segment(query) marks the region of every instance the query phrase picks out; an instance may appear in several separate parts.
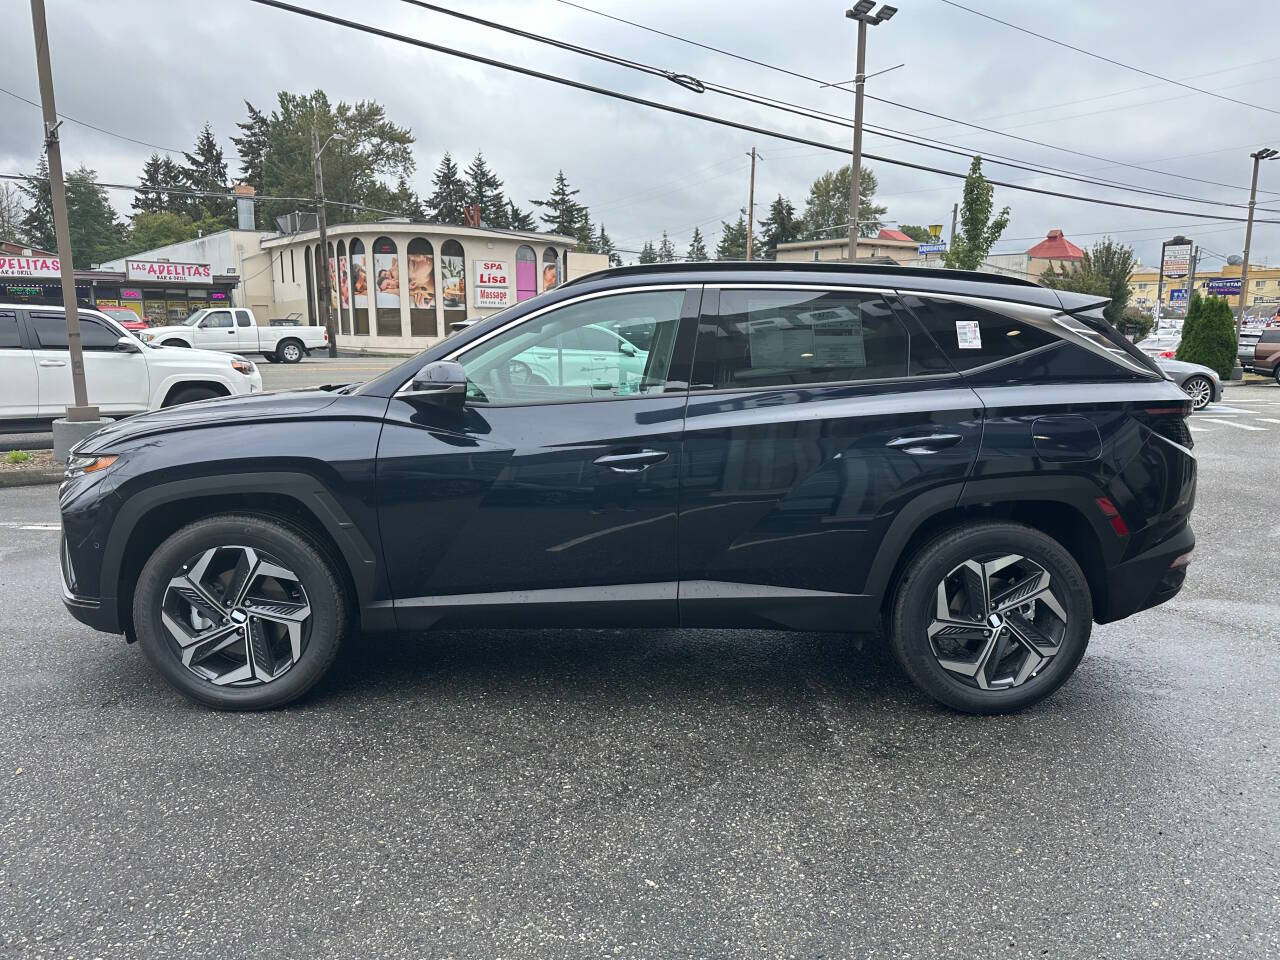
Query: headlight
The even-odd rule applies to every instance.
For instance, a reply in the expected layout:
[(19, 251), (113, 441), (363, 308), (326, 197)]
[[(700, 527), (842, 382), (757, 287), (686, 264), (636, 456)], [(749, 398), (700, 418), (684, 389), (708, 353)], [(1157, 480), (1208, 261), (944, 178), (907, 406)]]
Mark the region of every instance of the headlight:
[(137, 335), (142, 341), (146, 342), (150, 342), (155, 339), (155, 335), (151, 333), (143, 331), (139, 331)]
[(242, 374), (247, 376), (252, 374), (256, 368), (253, 362), (246, 359), (236, 358), (231, 363), (233, 369)]
[(117, 461), (118, 457), (113, 455), (90, 456), (70, 455), (66, 464), (65, 475), (68, 479), (91, 473), (99, 472), (108, 468)]

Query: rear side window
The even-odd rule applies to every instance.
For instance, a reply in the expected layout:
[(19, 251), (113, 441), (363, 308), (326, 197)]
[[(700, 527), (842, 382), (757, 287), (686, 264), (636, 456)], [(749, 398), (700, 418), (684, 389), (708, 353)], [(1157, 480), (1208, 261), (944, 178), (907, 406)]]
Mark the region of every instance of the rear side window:
[(692, 383), (702, 389), (826, 383), (906, 377), (908, 372), (911, 339), (885, 299), (877, 294), (771, 290), (723, 290), (720, 294), (720, 315), (701, 322), (696, 350)]
[[(61, 314), (32, 312), (29, 316), (30, 325), (40, 349), (68, 349), (65, 314)], [(120, 336), (94, 319), (82, 316), (79, 320), (83, 350), (115, 350)]]
[(1280, 329), (1271, 329), (1263, 331), (1259, 338), (1259, 342), (1264, 343), (1280, 343)]
[(13, 348), (18, 348), (20, 344), (18, 334), (16, 313), (12, 311), (0, 311), (0, 349)]
[(1057, 337), (1040, 329), (994, 312), (984, 310), (967, 303), (906, 294), (901, 300), (916, 316), (956, 369), (963, 371), (1006, 360), (1059, 341)]
[(239, 327), (246, 327), (250, 326), (250, 318), (247, 311), (239, 310), (236, 313), (236, 322)]

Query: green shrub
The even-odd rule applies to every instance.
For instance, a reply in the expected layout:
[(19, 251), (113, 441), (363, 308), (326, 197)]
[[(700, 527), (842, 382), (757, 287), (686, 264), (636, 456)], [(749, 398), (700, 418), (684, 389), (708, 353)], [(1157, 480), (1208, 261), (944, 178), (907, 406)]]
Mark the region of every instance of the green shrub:
[(15, 465), (25, 463), (31, 459), (31, 455), (25, 451), (17, 450), (12, 450), (7, 453), (5, 459), (8, 464)]
[(1183, 327), (1182, 336), (1176, 355), (1177, 360), (1205, 365), (1213, 369), (1222, 377), (1228, 377), (1236, 362), (1238, 349), (1232, 312), (1225, 298), (1211, 296), (1206, 299), (1195, 293), (1192, 298)]

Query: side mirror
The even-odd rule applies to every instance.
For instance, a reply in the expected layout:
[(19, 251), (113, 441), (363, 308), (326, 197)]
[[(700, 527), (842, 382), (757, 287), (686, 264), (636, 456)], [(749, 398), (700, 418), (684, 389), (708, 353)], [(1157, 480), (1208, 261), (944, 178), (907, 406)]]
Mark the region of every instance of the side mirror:
[(119, 352), (130, 353), (138, 353), (142, 351), (137, 343), (131, 337), (120, 337), (117, 341), (115, 349)]
[(457, 361), (442, 360), (428, 363), (415, 374), (407, 390), (402, 390), (398, 395), (403, 398), (419, 400), (440, 406), (460, 409), (464, 405), (467, 386), (465, 371)]
[(633, 358), (637, 356), (637, 352), (635, 347), (629, 343), (619, 342), (619, 352), (624, 355)]

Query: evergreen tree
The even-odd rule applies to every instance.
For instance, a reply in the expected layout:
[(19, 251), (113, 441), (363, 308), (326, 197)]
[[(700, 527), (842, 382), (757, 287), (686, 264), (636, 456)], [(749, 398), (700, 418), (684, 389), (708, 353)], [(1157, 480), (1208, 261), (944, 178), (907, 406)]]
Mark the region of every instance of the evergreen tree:
[(433, 177), (433, 193), (425, 202), (431, 212), (430, 218), (433, 223), (461, 224), (464, 222), (464, 207), (467, 202), (467, 189), (449, 152), (445, 152)]
[(665, 229), (657, 249), (657, 261), (667, 263), (674, 262), (677, 258), (676, 250)]
[[(209, 193), (230, 193), (226, 163), (222, 151), (212, 131), (210, 124), (206, 123), (197, 138), (192, 152), (184, 153), (185, 164), (181, 168), (182, 183), (191, 190)], [(228, 227), (235, 223), (234, 200), (209, 196), (188, 196), (188, 209), (193, 219), (211, 218)]]
[[(851, 165), (845, 165), (837, 170), (827, 172), (815, 179), (811, 185), (803, 217), (805, 239), (832, 239), (840, 237), (842, 230), (847, 237), (850, 187), (851, 183)], [(859, 236), (874, 236), (882, 226), (882, 218), (887, 211), (887, 207), (873, 203), (878, 186), (878, 181), (873, 171), (864, 166), (860, 168), (859, 205)]]
[(512, 200), (508, 199), (507, 204), (507, 221), (509, 228), (514, 230), (533, 231), (537, 230), (537, 224), (532, 214), (518, 207)]
[(595, 239), (595, 252), (606, 255), (608, 259), (609, 266), (622, 266), (621, 256), (616, 252), (613, 241), (606, 231), (602, 222)]
[[(266, 166), (270, 136), (270, 119), (246, 100), (244, 102), (248, 115), (247, 120), (236, 123), (242, 136), (230, 138), (237, 151), (241, 182), (252, 185), (260, 192), (264, 191)], [(263, 208), (261, 204), (254, 204), (259, 226), (263, 223), (262, 214)]]
[(144, 165), (143, 172), (140, 182), (140, 188), (135, 194), (132, 204), (133, 210), (143, 213), (158, 213), (165, 210), (168, 202), (164, 188), (168, 185), (164, 179), (164, 161), (159, 153), (153, 153)]
[(601, 252), (597, 249), (595, 229), (588, 211), (585, 206), (580, 208), (580, 214), (578, 222), (572, 234), (577, 241), (577, 250), (594, 253)]
[(393, 190), (388, 191), (385, 204), (372, 204), (394, 211), (415, 221), (426, 222), (428, 218), (422, 201), (418, 194), (413, 190), (405, 176), (401, 175), (397, 180)]
[(161, 164), (160, 177), (160, 182), (168, 188), (179, 188), (178, 193), (168, 189), (164, 194), (165, 210), (176, 213), (185, 213), (191, 208), (191, 195), (182, 191), (183, 183), (182, 168), (170, 157), (165, 157)]
[(658, 261), (658, 255), (651, 241), (646, 241), (639, 255), (638, 260), (639, 264), (650, 264)]
[(143, 251), (191, 239), (197, 236), (197, 228), (188, 215), (164, 210), (155, 211), (138, 211), (132, 216), (126, 238), (125, 255)]
[(709, 259), (704, 240), (699, 229), (695, 227), (686, 256), (686, 260), (692, 262), (701, 262)]
[(561, 169), (557, 174), (549, 199), (532, 201), (534, 205), (545, 210), (540, 219), (546, 225), (548, 232), (566, 236), (576, 236), (584, 213), (585, 207), (573, 199), (580, 191), (570, 188)]
[(804, 224), (797, 215), (793, 204), (779, 194), (770, 206), (767, 218), (759, 223), (762, 229), (762, 239), (764, 246), (764, 258), (771, 260), (776, 258), (778, 244), (800, 239)]
[(119, 256), (124, 248), (124, 227), (108, 200), (106, 189), (96, 184), (96, 171), (82, 165), (66, 176), (66, 192), (69, 228), (74, 268), (87, 269)]
[(38, 162), (35, 177), (22, 182), (20, 189), (23, 195), (26, 209), (21, 222), (24, 241), (34, 247), (49, 251), (56, 251), (57, 246), (54, 228), (51, 189), (49, 183), (47, 159), (42, 155)]
[(1203, 299), (1198, 293), (1193, 295), (1184, 324), (1182, 338), (1176, 353), (1177, 360), (1209, 366), (1224, 378), (1228, 376), (1236, 362), (1238, 349), (1232, 311), (1226, 299), (1222, 297), (1210, 296)]
[[(747, 239), (749, 227), (746, 218), (745, 210), (741, 210), (739, 220), (732, 224), (722, 222), (722, 234), (716, 250), (716, 260), (744, 260), (746, 256)], [(753, 249), (759, 244), (753, 235), (752, 243)]]
[(495, 227), (505, 227), (509, 225), (506, 201), (502, 191), (503, 183), (488, 167), (479, 150), (466, 170), (466, 181), (464, 187), (467, 205), (478, 206), (482, 223)]
[(948, 249), (943, 256), (943, 262), (950, 269), (977, 270), (986, 258), (992, 246), (999, 238), (1009, 222), (1009, 207), (1005, 207), (993, 218), (994, 200), (994, 189), (984, 178), (981, 171), (981, 157), (975, 155), (965, 182), (958, 222), (958, 235), (952, 237)]

